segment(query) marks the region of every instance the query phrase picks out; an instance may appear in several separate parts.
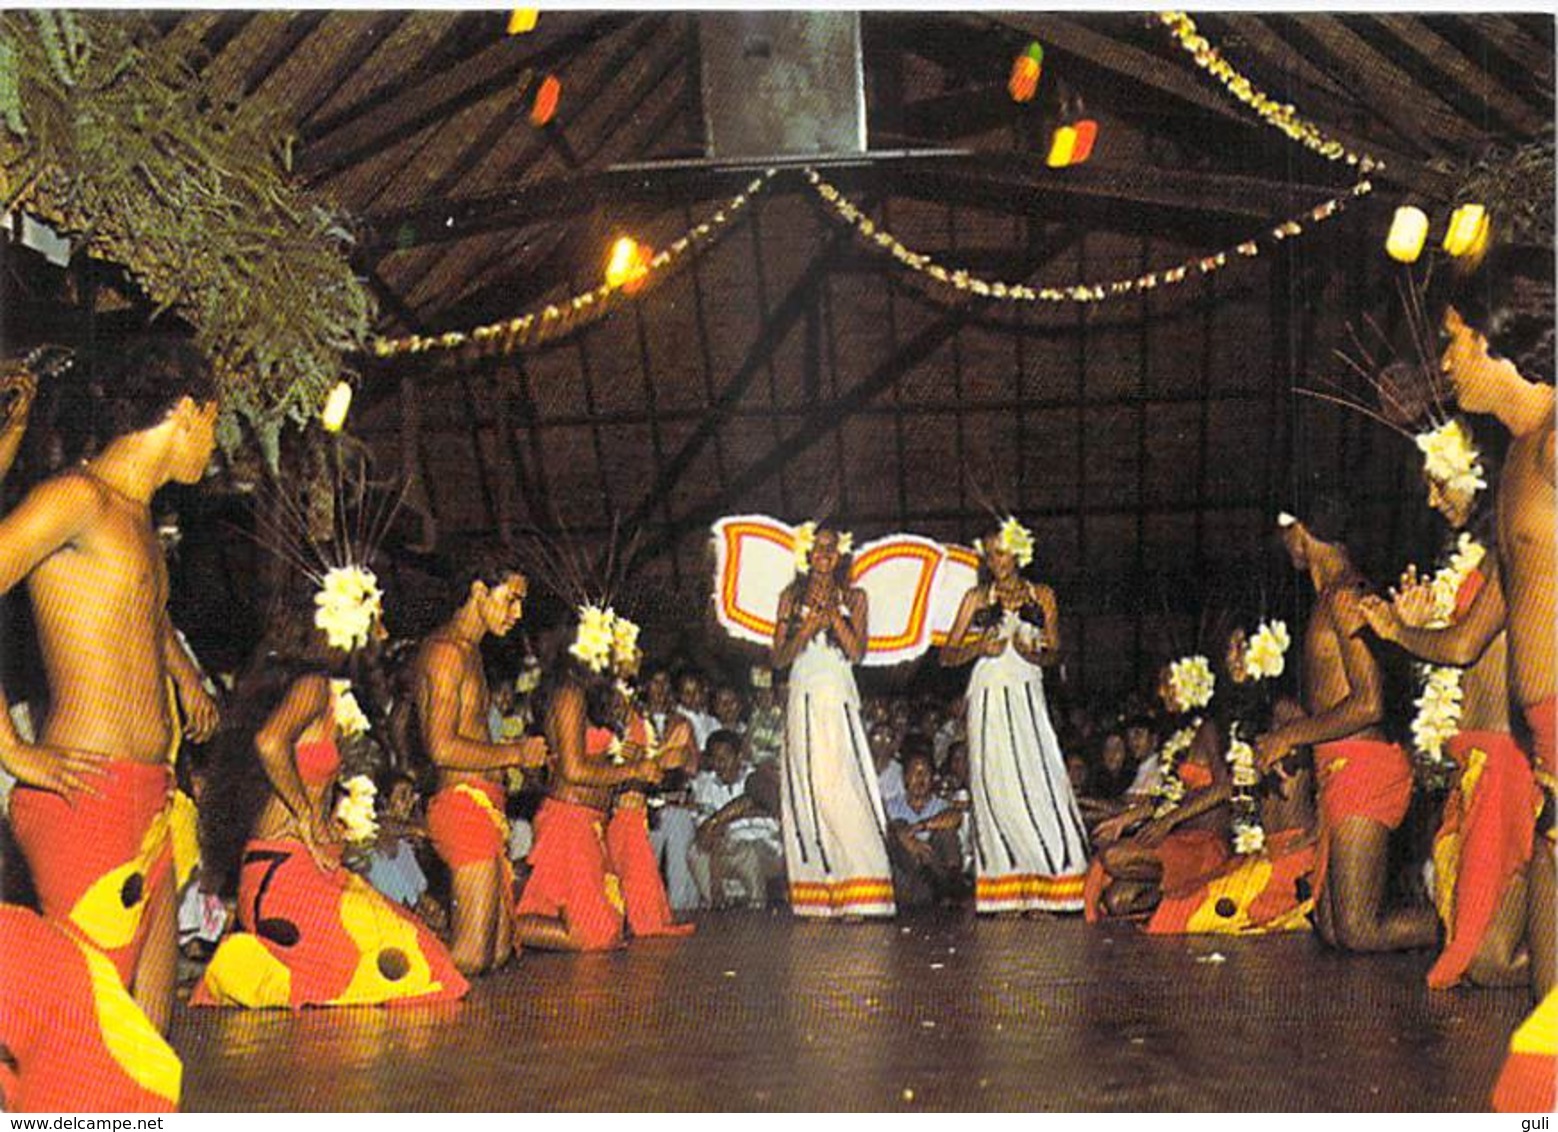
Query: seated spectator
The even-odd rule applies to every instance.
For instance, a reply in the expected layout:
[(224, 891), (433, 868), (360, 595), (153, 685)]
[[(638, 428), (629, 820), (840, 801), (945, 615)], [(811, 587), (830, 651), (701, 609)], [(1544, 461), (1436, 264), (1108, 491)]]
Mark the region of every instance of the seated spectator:
[(738, 734), (744, 734), (747, 726), (745, 720), (745, 704), (741, 695), (735, 688), (723, 684), (716, 687), (711, 697), (712, 713), (720, 728), (732, 731)]
[(1126, 802), (1141, 802), (1155, 796), (1162, 780), (1160, 765), (1157, 750), (1157, 737), (1151, 720), (1142, 714), (1131, 719), (1126, 723), (1125, 738), (1128, 758), (1134, 769), (1134, 777), (1125, 792)]
[(746, 734), (749, 759), (755, 766), (777, 760), (781, 751), (784, 733), (784, 713), (780, 700), (775, 694), (773, 672), (768, 667), (759, 666), (753, 668), (751, 675), (752, 695), (752, 708), (748, 718)]
[(754, 768), (742, 758), (742, 736), (724, 728), (711, 735), (705, 754), (705, 768), (691, 783), (691, 798), (698, 820), (696, 835), (687, 859), (704, 906), (717, 908), (739, 903), (751, 908), (765, 907), (768, 882), (785, 872), (778, 819), (765, 803), (764, 791), (747, 788), (753, 780), (773, 775), (771, 769)]
[(876, 724), (868, 731), (868, 741), (874, 766), (878, 776), (879, 788), (884, 806), (891, 799), (902, 795), (904, 790), (902, 765), (899, 760), (899, 738), (891, 724)]
[(1096, 762), (1089, 767), (1088, 788), (1077, 795), (1077, 801), (1090, 832), (1097, 823), (1122, 811), (1126, 805), (1125, 793), (1136, 777), (1136, 771), (1130, 762), (1123, 731), (1112, 730), (1104, 734), (1098, 749)]
[[(946, 760), (936, 781), (935, 792), (953, 808), (966, 816), (971, 810), (971, 796), (968, 784), (969, 771), (967, 742), (960, 739), (949, 745)], [(971, 818), (965, 818), (958, 831), (963, 858), (963, 870), (965, 874), (972, 875), (974, 856), (973, 823)]]
[(945, 718), (933, 737), (933, 749), (935, 764), (938, 769), (946, 766), (950, 749), (955, 742), (966, 741), (966, 697), (958, 696), (952, 700)]
[(367, 859), (366, 876), (369, 883), (387, 898), (415, 911), (433, 930), (442, 931), (446, 923), (444, 909), (430, 896), (428, 880), (417, 856), (417, 845), (425, 842), (427, 837), (425, 822), (417, 813), (419, 800), (414, 781), (409, 775), (400, 774), (390, 778), (379, 804), (379, 824), (377, 840)]
[(889, 857), (892, 863), (895, 899), (900, 908), (954, 903), (968, 896), (970, 889), (957, 832), (963, 824), (963, 814), (933, 792), (934, 774), (930, 750), (916, 749), (906, 756), (904, 771), (904, 792), (887, 803)]

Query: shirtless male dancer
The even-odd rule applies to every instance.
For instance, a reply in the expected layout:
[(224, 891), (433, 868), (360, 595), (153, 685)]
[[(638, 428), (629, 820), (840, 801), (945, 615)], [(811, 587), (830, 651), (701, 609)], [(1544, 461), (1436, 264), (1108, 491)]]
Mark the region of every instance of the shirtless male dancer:
[(0, 695), (0, 761), (21, 782), (10, 803), (12, 827), (31, 869), (44, 912), (105, 951), (153, 1025), (165, 1032), (171, 1015), (176, 971), (175, 906), (167, 817), (179, 723), (170, 688), (175, 688), (189, 739), (202, 742), (214, 731), (219, 714), (166, 614), (168, 578), (150, 511), (151, 497), (168, 482), (194, 484), (202, 478), (213, 451), (218, 396), (207, 362), (191, 343), (173, 338), (146, 338), (123, 353), (122, 372), (108, 384), (114, 434), (92, 458), (38, 485), (0, 523), (0, 594), (26, 579), (48, 683), (50, 708), (39, 744), (22, 742)]
[(1413, 780), (1410, 762), (1401, 747), (1384, 739), (1379, 727), (1384, 715), (1382, 680), (1378, 663), (1359, 634), (1367, 628), (1358, 605), (1365, 583), (1343, 543), (1345, 514), (1340, 500), (1318, 498), (1307, 523), (1285, 514), (1278, 519), (1282, 540), (1294, 568), (1309, 575), (1318, 599), (1305, 634), (1302, 670), (1304, 716), (1276, 727), (1256, 740), (1257, 759), (1263, 772), (1272, 769), (1296, 747), (1313, 745), (1320, 814), (1318, 859), (1315, 884), (1315, 920), (1320, 936), (1332, 946), (1355, 951), (1401, 950), (1432, 946), (1437, 940), (1437, 916), (1431, 907), (1385, 910), (1388, 836), (1403, 820), (1410, 802)]
[(534, 735), (512, 743), (492, 743), (488, 728), (490, 697), (479, 647), (486, 635), (505, 637), (521, 618), (529, 584), (517, 563), (494, 547), (474, 546), (463, 556), (454, 584), (461, 603), (451, 618), (426, 638), (415, 660), (415, 692), (422, 745), (438, 771), (438, 790), (427, 807), (430, 839), (452, 873), (452, 958), (462, 974), (477, 975), (502, 965), (513, 951), (513, 877), (508, 855), (503, 768), (535, 768), (545, 763), (545, 743)]
[[(1392, 602), (1373, 594), (1362, 599), (1361, 609), (1376, 634), (1422, 660), (1456, 669), (1461, 698), (1457, 733), (1445, 741), (1444, 750), (1459, 768), (1435, 850), (1438, 884), (1445, 887), (1436, 898), (1446, 927), (1445, 948), (1428, 975), (1429, 985), (1439, 990), (1464, 980), (1482, 986), (1526, 981), (1527, 864), (1531, 853), (1535, 787), (1528, 759), (1511, 735), (1506, 612), (1496, 548), (1477, 542), (1466, 530), (1472, 519), (1481, 469), (1469, 440), (1453, 445), (1458, 457), (1452, 462), (1430, 460), (1424, 471), (1430, 504), (1460, 536), (1457, 554), (1471, 564), (1452, 599), (1454, 610), (1440, 610), (1434, 587), (1409, 567)], [(1433, 431), (1453, 441), (1469, 436), (1457, 420)]]

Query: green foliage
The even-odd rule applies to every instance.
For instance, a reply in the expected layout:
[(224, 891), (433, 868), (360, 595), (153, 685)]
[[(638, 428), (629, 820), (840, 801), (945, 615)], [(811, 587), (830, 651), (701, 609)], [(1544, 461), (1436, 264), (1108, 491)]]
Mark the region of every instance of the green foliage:
[(348, 264), (351, 235), (343, 219), (288, 180), (273, 126), (275, 109), (256, 100), (221, 104), (185, 59), (173, 57), (144, 18), (124, 12), (2, 11), (0, 15), (0, 181), (7, 209), (21, 205), (86, 243), (92, 254), (126, 266), (160, 310), (175, 310), (189, 322), (224, 383), (223, 443), (231, 449), (241, 436), (236, 419), (245, 418), (271, 454), (283, 421), (306, 422), (343, 375), (343, 355), (363, 349), (374, 313), (371, 298)]
[(1494, 148), (1470, 163), (1455, 168), (1446, 163), (1435, 166), (1458, 177), (1459, 184), (1454, 197), (1455, 203), (1479, 202), (1484, 204), (1500, 232), (1502, 241), (1535, 246), (1551, 246), (1554, 239), (1555, 154), (1553, 141), (1527, 143), (1514, 149)]

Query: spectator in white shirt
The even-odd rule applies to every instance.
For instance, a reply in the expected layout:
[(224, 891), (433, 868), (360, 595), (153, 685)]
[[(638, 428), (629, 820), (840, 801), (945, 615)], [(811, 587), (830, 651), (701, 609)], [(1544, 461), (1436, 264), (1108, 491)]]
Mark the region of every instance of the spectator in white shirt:
[(765, 907), (768, 881), (784, 874), (784, 862), (777, 813), (777, 783), (770, 767), (757, 770), (743, 760), (741, 736), (723, 728), (712, 735), (705, 750), (705, 769), (692, 781), (691, 799), (699, 820), (696, 837), (686, 857), (705, 908), (741, 904), (753, 909)]

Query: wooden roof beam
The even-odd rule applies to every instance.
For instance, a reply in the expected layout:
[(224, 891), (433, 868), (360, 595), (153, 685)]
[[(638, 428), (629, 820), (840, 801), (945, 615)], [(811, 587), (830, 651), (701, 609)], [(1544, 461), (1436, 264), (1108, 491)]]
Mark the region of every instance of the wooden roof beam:
[(1520, 134), (1532, 137), (1552, 131), (1552, 120), (1535, 112), (1525, 101), (1507, 90), (1486, 71), (1433, 32), (1417, 17), (1396, 13), (1378, 13), (1371, 18), (1410, 50), (1436, 68), (1444, 78), (1467, 92)]
[(299, 173), (310, 181), (318, 181), (502, 89), (527, 68), (541, 70), (553, 66), (595, 41), (642, 17), (631, 13), (615, 13), (597, 17), (582, 25), (565, 23), (554, 34), (534, 33), (540, 39), (503, 37), (454, 70), (445, 70), (390, 97), (378, 100), (361, 114), (308, 141), (299, 161)]

